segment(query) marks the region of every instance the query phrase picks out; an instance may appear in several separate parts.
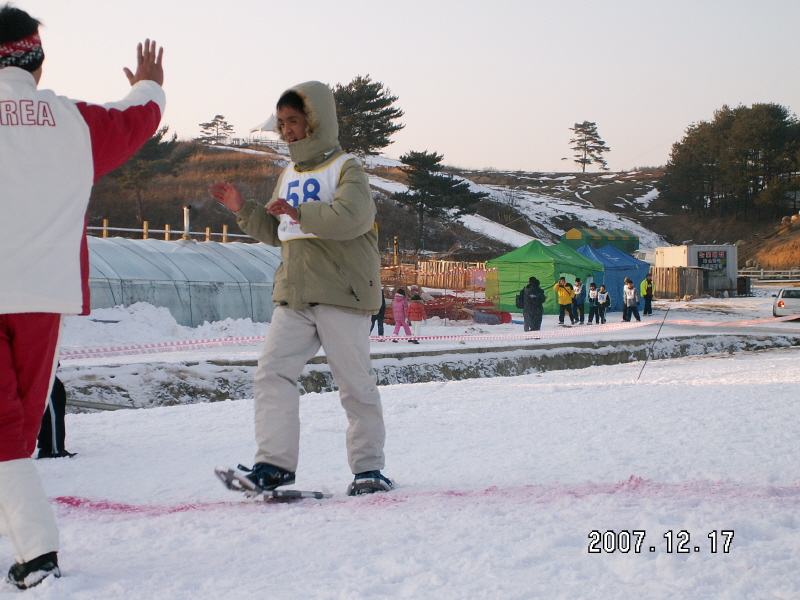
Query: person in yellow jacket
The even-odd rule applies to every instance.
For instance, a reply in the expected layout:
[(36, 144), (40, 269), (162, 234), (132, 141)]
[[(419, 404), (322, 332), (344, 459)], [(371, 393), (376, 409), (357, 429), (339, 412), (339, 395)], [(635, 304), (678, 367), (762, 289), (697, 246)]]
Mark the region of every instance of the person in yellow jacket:
[(645, 279), (640, 283), (640, 295), (644, 300), (644, 307), (642, 315), (652, 315), (652, 302), (654, 291), (654, 287), (652, 279), (652, 273), (648, 273)]
[(298, 380), (307, 361), (323, 347), (349, 423), (346, 439), (349, 464), (355, 476), (347, 491), (350, 496), (393, 489), (393, 482), (383, 475), (385, 431), (381, 401), (370, 359), (368, 335), (372, 316), (381, 309), (380, 260), (374, 223), (376, 208), (361, 160), (342, 151), (338, 138), (338, 124), (333, 93), (325, 83), (313, 81), (294, 86), (283, 93), (277, 104), (276, 132), (288, 143), (291, 161), (280, 176), (271, 200), (264, 206), (252, 200), (244, 201), (236, 187), (226, 182), (213, 182), (209, 193), (236, 214), (238, 226), (248, 235), (267, 244), (280, 247), (282, 263), (275, 274), (273, 297), (275, 308), (254, 381), (255, 426), (258, 451), (247, 478), (263, 491), (294, 483), (299, 454), (300, 425)]
[(571, 325), (574, 325), (574, 320), (571, 308), (575, 294), (573, 289), (567, 285), (565, 277), (560, 277), (560, 278), (553, 288), (557, 295), (559, 306), (559, 324), (564, 325), (565, 313), (570, 316)]

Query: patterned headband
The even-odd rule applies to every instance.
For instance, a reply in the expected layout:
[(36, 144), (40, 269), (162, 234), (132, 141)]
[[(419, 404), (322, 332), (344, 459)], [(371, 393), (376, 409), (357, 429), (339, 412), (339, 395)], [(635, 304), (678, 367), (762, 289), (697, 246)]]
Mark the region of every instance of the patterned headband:
[(44, 54), (42, 49), (40, 35), (36, 32), (20, 40), (0, 44), (0, 68), (14, 66), (29, 70), (34, 70), (40, 66), (44, 58)]

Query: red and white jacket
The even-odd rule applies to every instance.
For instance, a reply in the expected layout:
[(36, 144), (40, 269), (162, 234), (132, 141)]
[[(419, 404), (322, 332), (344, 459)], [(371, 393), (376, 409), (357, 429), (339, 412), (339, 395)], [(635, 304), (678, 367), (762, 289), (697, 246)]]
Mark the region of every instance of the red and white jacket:
[(165, 105), (165, 96), (161, 86), (151, 81), (137, 82), (122, 101), (100, 106), (57, 96), (52, 90), (38, 90), (30, 72), (14, 67), (0, 68), (0, 314), (39, 312), (67, 314), (89, 314), (88, 270), (88, 249), (85, 238), (86, 214), (91, 188), (98, 178), (125, 163), (157, 130)]

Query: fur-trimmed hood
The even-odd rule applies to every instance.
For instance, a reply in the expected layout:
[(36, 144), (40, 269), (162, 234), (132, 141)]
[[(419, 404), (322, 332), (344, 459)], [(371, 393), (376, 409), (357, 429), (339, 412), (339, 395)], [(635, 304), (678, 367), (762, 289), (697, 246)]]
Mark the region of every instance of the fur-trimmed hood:
[[(306, 138), (297, 142), (289, 144), (290, 157), (300, 170), (315, 166), (327, 158), (334, 152), (341, 149), (338, 139), (339, 132), (336, 111), (335, 100), (332, 92), (326, 84), (316, 81), (309, 81), (289, 88), (284, 93), (291, 91), (296, 93), (303, 99), (307, 119)], [(276, 131), (282, 140), (284, 139), (276, 124)]]

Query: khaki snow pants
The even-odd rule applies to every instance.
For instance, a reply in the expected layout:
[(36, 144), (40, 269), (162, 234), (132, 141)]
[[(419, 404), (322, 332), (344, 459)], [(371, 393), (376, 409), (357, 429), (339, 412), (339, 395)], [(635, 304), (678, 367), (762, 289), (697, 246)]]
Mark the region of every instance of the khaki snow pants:
[(294, 472), (298, 463), (300, 429), (298, 380), (307, 362), (323, 347), (349, 423), (346, 438), (349, 465), (353, 473), (383, 469), (385, 430), (380, 396), (370, 358), (369, 339), (370, 317), (356, 314), (330, 305), (316, 305), (297, 310), (276, 306), (255, 376), (255, 433), (258, 450), (255, 457), (255, 463), (267, 463)]

